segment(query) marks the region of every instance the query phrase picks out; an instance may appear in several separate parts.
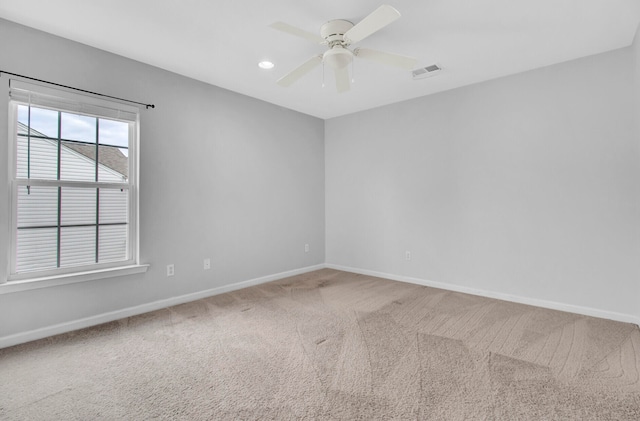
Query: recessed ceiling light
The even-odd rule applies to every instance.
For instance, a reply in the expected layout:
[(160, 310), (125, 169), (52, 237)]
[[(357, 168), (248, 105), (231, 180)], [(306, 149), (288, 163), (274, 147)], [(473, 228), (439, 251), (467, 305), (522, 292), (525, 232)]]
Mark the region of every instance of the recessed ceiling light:
[(262, 61), (258, 63), (258, 65), (261, 69), (268, 70), (273, 68), (275, 64), (269, 61)]

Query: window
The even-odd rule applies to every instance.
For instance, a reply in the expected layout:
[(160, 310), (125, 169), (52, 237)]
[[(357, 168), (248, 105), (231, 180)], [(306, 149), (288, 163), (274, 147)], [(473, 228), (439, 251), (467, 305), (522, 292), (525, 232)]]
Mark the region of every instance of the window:
[(137, 155), (138, 109), (118, 103), (12, 80), (10, 89), (11, 193), (12, 216), (11, 221), (12, 244), (9, 280), (46, 277), (137, 264)]

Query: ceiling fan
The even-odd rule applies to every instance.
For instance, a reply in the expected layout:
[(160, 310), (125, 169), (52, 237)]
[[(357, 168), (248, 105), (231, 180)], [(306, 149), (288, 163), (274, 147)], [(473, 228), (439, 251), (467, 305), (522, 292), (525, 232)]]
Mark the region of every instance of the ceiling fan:
[(409, 70), (416, 66), (417, 61), (415, 58), (359, 47), (350, 50), (349, 46), (362, 40), (390, 24), (401, 16), (396, 9), (388, 5), (382, 5), (355, 25), (350, 21), (338, 19), (329, 21), (322, 26), (319, 35), (306, 31), (282, 22), (276, 22), (270, 25), (274, 29), (303, 38), (315, 43), (328, 46), (328, 50), (320, 55), (314, 56), (281, 78), (277, 82), (280, 86), (288, 87), (322, 63), (329, 65), (334, 70), (337, 92), (344, 92), (350, 89), (348, 65), (352, 63), (354, 56), (375, 61)]

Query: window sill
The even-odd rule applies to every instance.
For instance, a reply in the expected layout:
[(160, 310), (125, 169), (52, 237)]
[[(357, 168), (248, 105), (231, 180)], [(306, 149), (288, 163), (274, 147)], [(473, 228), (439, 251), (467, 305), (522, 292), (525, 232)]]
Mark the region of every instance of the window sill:
[(107, 278), (143, 273), (148, 270), (149, 265), (131, 265), (127, 266), (68, 274), (54, 276), (12, 281), (0, 284), (0, 295), (30, 290), (82, 282), (90, 281)]

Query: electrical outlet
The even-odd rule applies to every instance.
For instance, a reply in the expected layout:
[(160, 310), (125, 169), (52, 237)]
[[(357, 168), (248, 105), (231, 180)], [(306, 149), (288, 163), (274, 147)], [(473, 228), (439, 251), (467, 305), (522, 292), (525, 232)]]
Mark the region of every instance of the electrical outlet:
[(411, 253), (410, 251), (406, 251), (405, 254), (405, 259), (408, 261), (412, 260), (411, 259)]
[(309, 251), (309, 244), (305, 244), (304, 249), (305, 253), (308, 253)]
[(204, 258), (204, 270), (208, 270), (211, 269), (211, 262), (210, 258), (206, 258), (205, 260)]
[(167, 277), (174, 276), (174, 264), (169, 264), (168, 266), (167, 264), (166, 271)]

